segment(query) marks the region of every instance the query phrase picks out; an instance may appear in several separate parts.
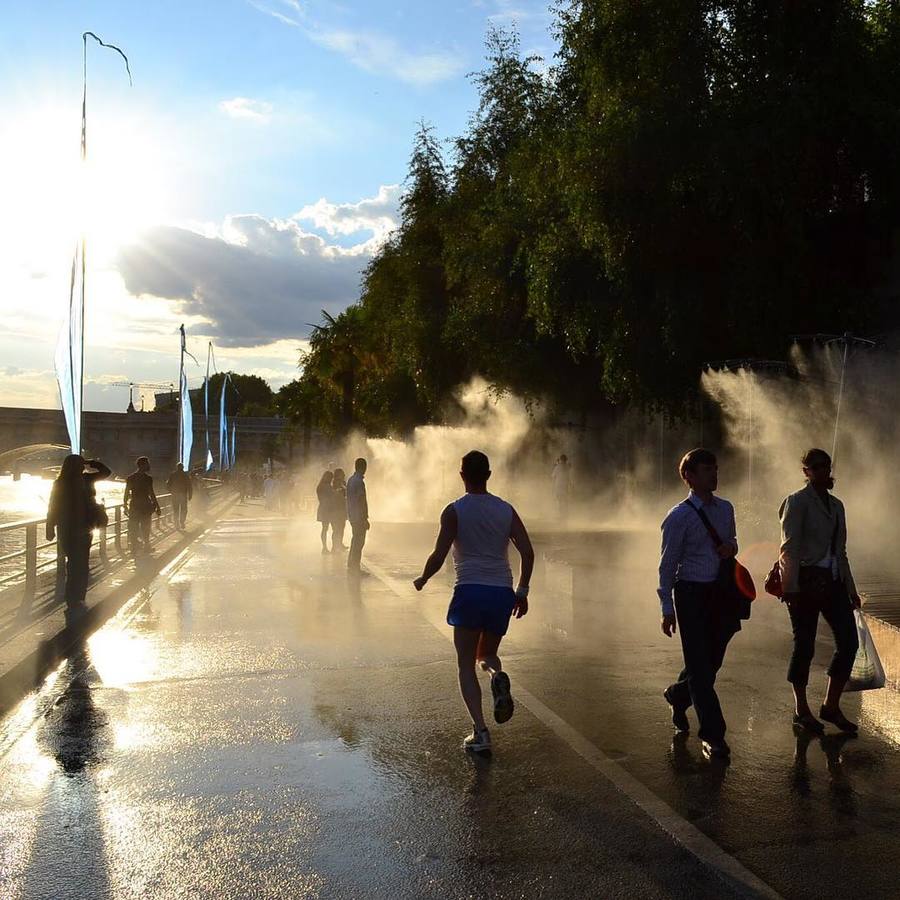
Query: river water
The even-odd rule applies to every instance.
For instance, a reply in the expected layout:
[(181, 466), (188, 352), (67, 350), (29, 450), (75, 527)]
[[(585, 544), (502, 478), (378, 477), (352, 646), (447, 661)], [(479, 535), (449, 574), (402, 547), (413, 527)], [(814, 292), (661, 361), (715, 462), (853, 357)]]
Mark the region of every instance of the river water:
[[(23, 520), (45, 517), (53, 481), (35, 476), (23, 475), (17, 483), (9, 476), (0, 477), (0, 525)], [(106, 481), (97, 483), (97, 498), (108, 506), (120, 502), (124, 488), (124, 482)]]

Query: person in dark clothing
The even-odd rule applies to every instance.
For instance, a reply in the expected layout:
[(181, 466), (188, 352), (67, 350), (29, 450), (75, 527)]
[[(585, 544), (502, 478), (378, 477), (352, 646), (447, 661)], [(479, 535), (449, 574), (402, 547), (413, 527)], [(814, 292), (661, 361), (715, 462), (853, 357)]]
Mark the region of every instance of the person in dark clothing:
[(126, 480), (123, 503), (126, 513), (129, 517), (129, 541), (133, 553), (137, 555), (139, 551), (148, 552), (150, 548), (151, 517), (154, 512), (159, 516), (161, 511), (153, 486), (153, 479), (150, 473), (150, 464), (147, 457), (139, 457), (136, 462), (137, 469)]
[(332, 536), (332, 551), (349, 549), (342, 543), (347, 519), (346, 481), (344, 471), (340, 468), (335, 468), (332, 483), (332, 509), (331, 514)]
[[(687, 710), (693, 705), (699, 721), (699, 734), (704, 756), (728, 759), (731, 750), (725, 740), (726, 724), (715, 688), (716, 677), (723, 664), (728, 643), (741, 627), (737, 613), (722, 604), (717, 583), (721, 560), (734, 557), (738, 549), (733, 505), (714, 494), (718, 486), (718, 465), (715, 455), (698, 447), (682, 457), (679, 472), (690, 489), (688, 498), (670, 510), (662, 525), (662, 547), (659, 571), (659, 595), (662, 611), (661, 629), (668, 638), (679, 630), (685, 665), (675, 682), (665, 689), (664, 696), (672, 711), (672, 722), (678, 732), (689, 732)], [(723, 542), (715, 546), (698, 510), (706, 517)]]
[(355, 461), (355, 471), (348, 481), (347, 486), (347, 517), (351, 525), (352, 536), (348, 557), (348, 572), (352, 575), (359, 575), (361, 568), (361, 558), (368, 531), (370, 527), (365, 476), (367, 469), (367, 459), (358, 457)]
[[(846, 718), (839, 705), (843, 691), (851, 673), (858, 647), (858, 639), (853, 609), (862, 606), (847, 556), (847, 522), (843, 503), (833, 495), (832, 460), (826, 451), (815, 447), (805, 454), (802, 464), (807, 486), (784, 499), (780, 509), (782, 536), (780, 564), (784, 595), (793, 631), (794, 643), (787, 679), (792, 685), (795, 702), (794, 726), (815, 734), (824, 734), (825, 728), (819, 719), (829, 722), (844, 732), (856, 734), (858, 726)], [(807, 690), (811, 662), (815, 653), (817, 627), (820, 614), (830, 627), (835, 638), (835, 651), (829, 667), (827, 690), (817, 720), (808, 703)]]
[(178, 463), (176, 467), (167, 480), (167, 486), (172, 496), (173, 511), (176, 528), (183, 531), (185, 527), (188, 504), (193, 495), (193, 488), (190, 476), (184, 470), (183, 463)]
[[(98, 512), (95, 497), (95, 483), (111, 476), (111, 470), (99, 460), (85, 460), (80, 455), (72, 454), (65, 459), (51, 492), (46, 523), (46, 537), (49, 542), (58, 536), (59, 551), (65, 559), (66, 567), (65, 597), (67, 622), (71, 623), (86, 612), (85, 599), (89, 576), (89, 560), (93, 529), (96, 525)], [(86, 467), (93, 471), (85, 471)]]
[[(332, 471), (325, 471), (322, 475), (316, 489), (317, 501), (317, 520), (321, 525), (321, 535), (322, 553), (328, 553), (327, 539), (329, 526), (331, 526), (333, 501), (332, 487), (333, 475)], [(332, 537), (332, 547), (335, 541)]]

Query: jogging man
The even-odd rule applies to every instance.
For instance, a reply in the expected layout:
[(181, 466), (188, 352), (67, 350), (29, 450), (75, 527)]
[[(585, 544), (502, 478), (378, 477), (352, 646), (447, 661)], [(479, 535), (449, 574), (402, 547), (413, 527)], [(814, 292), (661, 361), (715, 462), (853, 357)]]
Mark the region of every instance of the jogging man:
[[(448, 625), (453, 626), (461, 694), (473, 722), (473, 733), (465, 738), (463, 748), (475, 752), (488, 752), (491, 748), (491, 738), (483, 716), (481, 691), (476, 672), (476, 662), (491, 675), (495, 722), (508, 722), (514, 710), (509, 677), (502, 669), (498, 648), (514, 612), (517, 619), (527, 614), (529, 585), (534, 563), (534, 552), (524, 524), (510, 504), (487, 491), (487, 482), (491, 474), (488, 456), (474, 449), (463, 457), (460, 474), (467, 493), (444, 509), (434, 550), (426, 561), (422, 575), (413, 582), (416, 590), (421, 591), (430, 578), (439, 571), (452, 547), (456, 576), (456, 583), (447, 616)], [(508, 549), (511, 540), (521, 556), (521, 569), (517, 589), (513, 592)]]

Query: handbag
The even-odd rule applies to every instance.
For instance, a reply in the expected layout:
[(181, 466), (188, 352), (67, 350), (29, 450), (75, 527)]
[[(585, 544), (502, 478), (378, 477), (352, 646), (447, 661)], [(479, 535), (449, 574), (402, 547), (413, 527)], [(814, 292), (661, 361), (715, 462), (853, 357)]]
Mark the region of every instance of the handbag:
[[(751, 615), (751, 605), (756, 596), (756, 589), (751, 574), (734, 556), (720, 560), (717, 583), (724, 600), (733, 607), (739, 619), (748, 620)], [(684, 501), (698, 514), (717, 550), (724, 543), (704, 511), (688, 501)]]
[(91, 529), (103, 529), (108, 527), (109, 522), (108, 513), (105, 506), (91, 498), (89, 502), (88, 517)]

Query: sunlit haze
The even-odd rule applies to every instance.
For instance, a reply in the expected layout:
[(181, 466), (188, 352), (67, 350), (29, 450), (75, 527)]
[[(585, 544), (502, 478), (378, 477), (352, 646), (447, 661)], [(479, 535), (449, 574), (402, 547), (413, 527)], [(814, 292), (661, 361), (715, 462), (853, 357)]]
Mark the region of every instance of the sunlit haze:
[[(0, 314), (5, 322), (0, 342), (0, 405), (58, 407), (52, 352), (66, 307), (73, 247), (82, 232), (87, 240), (88, 290), (86, 313), (85, 408), (122, 411), (129, 397), (121, 382), (169, 383), (177, 378), (177, 327), (184, 321), (197, 356), (214, 340), (219, 368), (260, 374), (275, 388), (296, 377), (298, 353), (323, 308), (336, 313), (358, 298), (359, 276), (375, 246), (394, 228), (411, 139), (419, 120), (434, 121), (443, 137), (460, 133), (476, 98), (466, 73), (482, 66), (484, 36), (491, 25), (519, 23), (526, 51), (553, 54), (546, 3), (467, 2), (454, 9), (424, 9), (428, 4), (302, 4), (281, 2), (210, 5), (197, 1), (125, 8), (110, 2), (7, 9), (0, 44), (0, 193), (3, 197)], [(94, 44), (88, 45), (87, 164), (79, 161), (82, 31), (92, 30), (127, 53), (135, 79), (131, 87), (120, 58)], [(246, 272), (257, 289), (252, 300), (229, 288), (229, 268)], [(188, 373), (192, 386), (203, 376), (199, 368)], [(152, 405), (152, 389), (142, 395)]]

